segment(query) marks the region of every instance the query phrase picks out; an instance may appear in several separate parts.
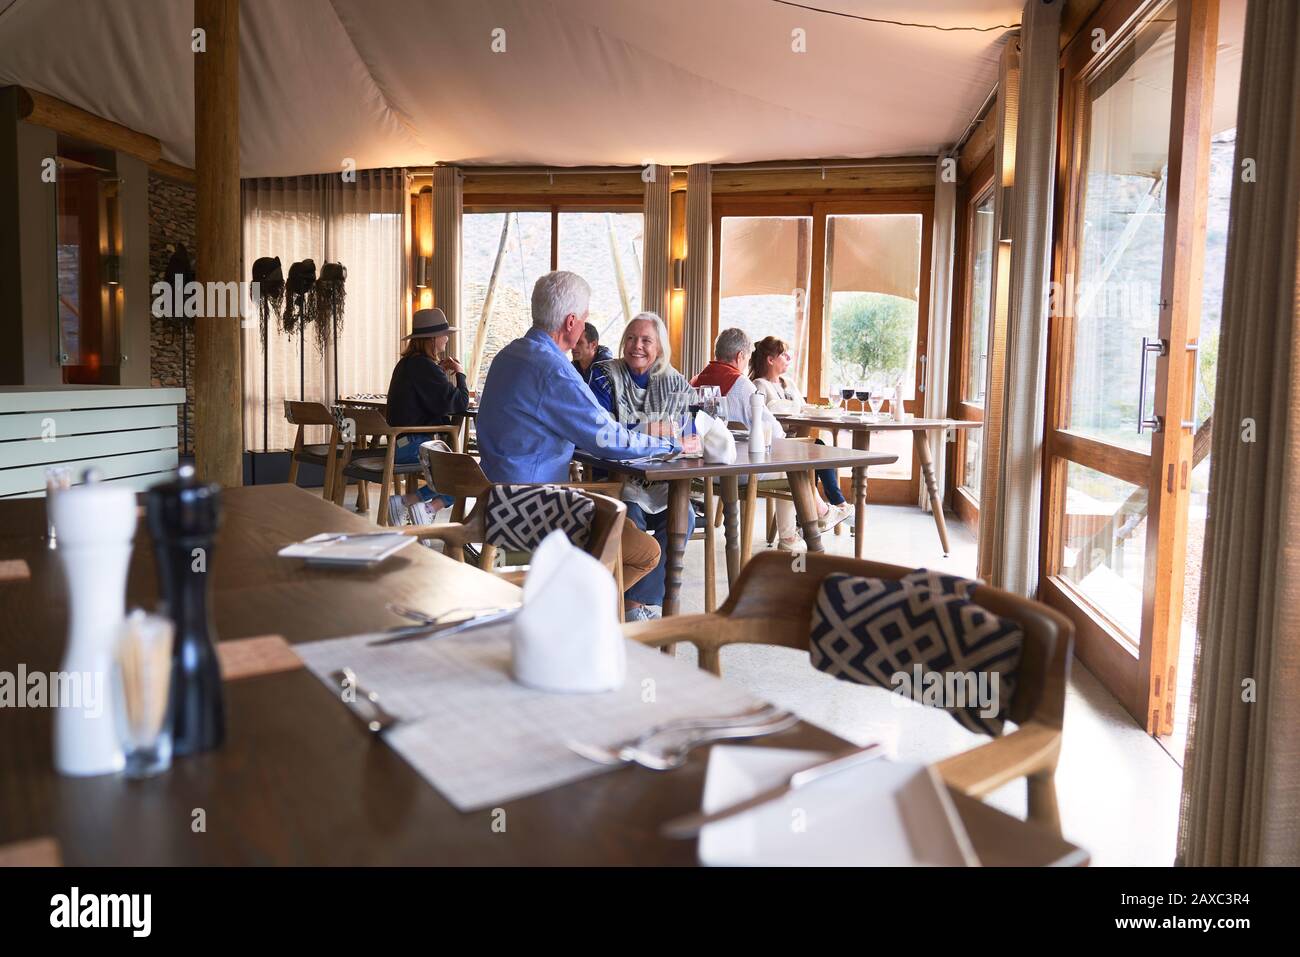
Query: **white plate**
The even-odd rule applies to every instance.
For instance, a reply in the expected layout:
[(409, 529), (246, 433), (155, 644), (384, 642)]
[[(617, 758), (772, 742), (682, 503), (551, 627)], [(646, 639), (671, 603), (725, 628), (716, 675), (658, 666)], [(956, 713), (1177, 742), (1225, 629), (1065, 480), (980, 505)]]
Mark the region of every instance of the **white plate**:
[(368, 567), (376, 564), (417, 541), (414, 537), (398, 533), (373, 535), (362, 533), (356, 537), (340, 539), (335, 537), (336, 533), (322, 533), (300, 542), (292, 544), (278, 551), (278, 556), (302, 559), (312, 564), (321, 564)]
[[(978, 866), (978, 861), (945, 787), (929, 766), (879, 759), (810, 785), (754, 811), (707, 826), (699, 837), (699, 857), (702, 864), (720, 866)], [(705, 812), (713, 812), (783, 783), (793, 773), (827, 758), (823, 753), (776, 748), (717, 745), (711, 749), (702, 804)]]

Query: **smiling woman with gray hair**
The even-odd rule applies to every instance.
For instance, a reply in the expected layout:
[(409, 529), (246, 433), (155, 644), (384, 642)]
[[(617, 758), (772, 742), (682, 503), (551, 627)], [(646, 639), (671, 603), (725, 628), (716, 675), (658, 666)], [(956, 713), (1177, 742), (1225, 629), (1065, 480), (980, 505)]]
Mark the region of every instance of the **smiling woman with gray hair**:
[[(620, 358), (595, 363), (589, 385), (597, 401), (623, 426), (656, 434), (669, 434), (673, 423), (682, 421), (689, 411), (691, 384), (670, 365), (671, 353), (666, 326), (658, 315), (645, 311), (632, 319), (624, 330)], [(642, 483), (629, 479), (624, 485), (623, 498), (627, 505), (627, 518), (639, 528), (653, 533), (660, 546), (661, 555), (658, 567), (625, 593), (628, 620), (658, 617), (664, 595), (667, 542), (668, 484), (663, 482)], [(690, 512), (688, 536), (693, 532), (694, 514)]]

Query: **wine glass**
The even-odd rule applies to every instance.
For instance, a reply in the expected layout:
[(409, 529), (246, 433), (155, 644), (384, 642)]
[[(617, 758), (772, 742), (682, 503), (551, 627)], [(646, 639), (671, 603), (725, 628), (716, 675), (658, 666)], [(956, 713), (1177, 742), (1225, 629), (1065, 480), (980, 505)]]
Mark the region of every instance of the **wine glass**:
[(713, 417), (718, 418), (721, 414), (723, 403), (723, 399), (721, 388), (717, 385), (704, 387), (704, 410)]
[(841, 398), (841, 408), (844, 413), (848, 413), (848, 402), (853, 398), (855, 390), (851, 387), (847, 386), (842, 386), (839, 390)]
[(859, 402), (859, 412), (865, 412), (867, 405), (872, 393), (866, 385), (858, 385), (855, 395)]
[(883, 404), (885, 400), (884, 394), (880, 391), (873, 391), (870, 395), (869, 400), (869, 404), (872, 416), (878, 419)]

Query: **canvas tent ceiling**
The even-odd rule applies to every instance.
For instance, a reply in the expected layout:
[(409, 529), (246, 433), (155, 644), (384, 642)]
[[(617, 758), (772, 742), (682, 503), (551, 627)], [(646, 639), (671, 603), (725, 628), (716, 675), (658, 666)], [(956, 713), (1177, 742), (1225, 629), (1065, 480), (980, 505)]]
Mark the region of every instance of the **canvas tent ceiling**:
[[(243, 0), (241, 6), (241, 175), (258, 176), (330, 171), (350, 157), (360, 168), (445, 162), (473, 164), (622, 165), (932, 154), (957, 139), (994, 84), (1004, 31), (946, 32), (861, 22), (763, 0)], [(161, 140), (165, 159), (193, 166), (192, 0), (0, 0), (0, 82), (26, 85)], [(1014, 24), (1019, 20), (1020, 0), (822, 0), (819, 6), (870, 16), (953, 26)], [(805, 30), (806, 53), (793, 52), (791, 32)], [(505, 53), (491, 50), (495, 29), (504, 30)]]

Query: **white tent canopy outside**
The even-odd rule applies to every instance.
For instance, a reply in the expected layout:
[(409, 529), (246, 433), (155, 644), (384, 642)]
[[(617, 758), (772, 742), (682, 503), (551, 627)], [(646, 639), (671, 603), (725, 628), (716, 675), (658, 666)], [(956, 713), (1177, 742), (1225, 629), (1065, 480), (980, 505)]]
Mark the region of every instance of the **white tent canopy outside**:
[[(602, 0), (242, 0), (240, 90), (241, 176), (254, 177), (334, 171), (351, 159), (358, 168), (455, 164), (616, 165), (932, 155), (957, 140), (994, 85), (1004, 30), (946, 32), (859, 21), (764, 0), (659, 0), (655, 4)], [(164, 159), (193, 167), (193, 0), (0, 0), (0, 84), (19, 83), (161, 140)], [(1019, 22), (1020, 0), (837, 0), (820, 5), (848, 13), (940, 25), (996, 27)]]

